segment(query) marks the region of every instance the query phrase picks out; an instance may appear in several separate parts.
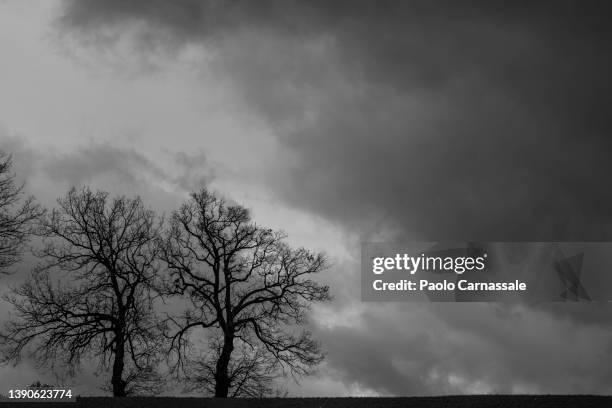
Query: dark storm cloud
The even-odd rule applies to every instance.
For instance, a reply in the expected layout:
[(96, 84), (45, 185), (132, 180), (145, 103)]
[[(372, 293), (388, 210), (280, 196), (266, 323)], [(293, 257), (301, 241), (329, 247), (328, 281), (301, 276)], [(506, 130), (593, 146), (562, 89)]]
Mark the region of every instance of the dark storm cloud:
[(46, 149), (27, 143), (16, 136), (4, 131), (0, 133), (0, 150), (12, 155), (15, 173), (18, 179), (25, 182), (26, 192), (35, 195), (37, 200), (45, 206), (55, 206), (57, 198), (62, 196), (72, 187), (89, 186), (93, 188), (107, 191), (114, 195), (142, 196), (146, 205), (162, 213), (168, 213), (176, 209), (189, 192), (207, 185), (214, 179), (214, 172), (203, 152), (164, 151), (156, 160), (139, 150), (117, 147), (106, 143), (88, 142), (69, 150)]
[(385, 395), (426, 395), (478, 393), (611, 393), (612, 374), (608, 361), (612, 356), (611, 303), (544, 303), (529, 305), (476, 303), (445, 304), (359, 302), (359, 281), (351, 276), (360, 266), (356, 263), (337, 263), (331, 272), (320, 277), (331, 287), (335, 298), (313, 322), (313, 331), (322, 344), (326, 353), (325, 363), (336, 373), (336, 377), (349, 386), (356, 385), (358, 389), (369, 389)]
[(167, 183), (182, 192), (190, 192), (208, 184), (213, 179), (213, 172), (204, 153), (166, 152), (170, 159), (171, 165), (177, 168), (175, 172), (169, 169), (161, 163), (156, 163), (145, 155), (133, 149), (118, 148), (107, 144), (92, 143), (69, 153), (59, 155), (48, 162), (45, 169), (47, 176), (53, 180), (75, 186), (88, 185), (97, 180), (106, 177), (112, 180), (116, 180), (130, 188), (146, 183)]
[[(213, 57), (206, 66), (232, 85), (249, 107), (269, 123), (288, 153), (271, 168), (268, 181), (278, 196), (290, 204), (336, 221), (365, 236), (390, 228), (399, 237), (438, 240), (611, 240), (612, 236), (612, 190), (607, 187), (607, 176), (612, 173), (610, 108), (612, 96), (609, 11), (607, 2), (497, 2), (175, 1), (114, 1), (66, 1), (61, 27), (65, 34), (91, 45), (110, 46), (122, 33), (137, 34), (140, 52), (177, 52), (183, 46), (203, 46)], [(480, 305), (429, 305), (409, 309), (404, 305), (395, 308), (367, 309), (361, 326), (318, 328), (317, 333), (329, 351), (327, 360), (345, 379), (388, 394), (478, 392), (478, 384), (491, 392), (537, 391), (542, 392), (609, 392), (610, 369), (603, 362), (610, 358), (609, 306), (537, 305), (517, 317), (512, 307), (491, 308)], [(338, 311), (351, 307), (349, 299), (343, 298), (331, 307)], [(338, 272), (338, 288), (351, 271)]]
[(55, 160), (48, 163), (46, 170), (49, 177), (53, 180), (67, 183), (74, 186), (89, 185), (95, 178), (110, 174), (115, 178), (131, 185), (136, 185), (145, 172), (158, 179), (166, 178), (165, 172), (145, 157), (131, 149), (125, 150), (106, 144), (94, 144), (81, 148), (74, 152), (63, 154)]
[(328, 350), (326, 363), (337, 370), (347, 384), (363, 384), (385, 395), (429, 395), (475, 393), (610, 393), (611, 370), (607, 362), (612, 356), (608, 332), (565, 322), (552, 322), (537, 312), (521, 307), (515, 308), (503, 319), (492, 318), (496, 307), (488, 304), (472, 305), (454, 305), (451, 309), (446, 305), (392, 304), (368, 308), (363, 314), (361, 324), (352, 327), (318, 328), (315, 332)]
[[(608, 8), (604, 2), (544, 2), (530, 3), (470, 2), (461, 6), (453, 2), (311, 2), (186, 1), (169, 2), (127, 1), (76, 1), (67, 3), (62, 25), (82, 38), (146, 22), (149, 30), (140, 45), (153, 48), (164, 41), (180, 45), (200, 43), (213, 48), (219, 58), (213, 65), (227, 73), (249, 103), (279, 131), (278, 137), (298, 160), (287, 164), (291, 170), (275, 177), (277, 192), (289, 203), (367, 230), (367, 222), (387, 215), (380, 227), (390, 226), (408, 235), (440, 240), (457, 238), (513, 240), (562, 239), (603, 239), (610, 236), (612, 192), (600, 183), (612, 169), (607, 152), (611, 150), (609, 110), (611, 97)], [(298, 180), (302, 189), (292, 188)]]

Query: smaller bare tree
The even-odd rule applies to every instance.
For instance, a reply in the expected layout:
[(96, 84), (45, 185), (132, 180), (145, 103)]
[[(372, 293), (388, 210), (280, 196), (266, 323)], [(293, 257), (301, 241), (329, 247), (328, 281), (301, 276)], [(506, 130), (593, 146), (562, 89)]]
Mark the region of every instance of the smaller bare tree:
[(10, 156), (0, 152), (0, 273), (8, 273), (8, 268), (20, 261), (23, 248), (31, 232), (32, 221), (41, 215), (42, 211), (40, 207), (35, 203), (33, 197), (24, 197), (23, 184), (17, 184), (15, 180), (15, 174), (11, 172), (12, 166), (12, 160)]
[(59, 206), (41, 220), (40, 232), (45, 238), (45, 247), (36, 253), (43, 261), (24, 284), (5, 297), (14, 307), (18, 318), (9, 321), (0, 336), (4, 344), (5, 360), (18, 362), (24, 348), (32, 342), (32, 354), (41, 365), (53, 365), (61, 362), (74, 371), (84, 357), (97, 359), (102, 370), (111, 369), (111, 388), (114, 396), (124, 396), (137, 390), (154, 376), (161, 341), (160, 326), (153, 309), (155, 296), (151, 288), (157, 272), (156, 263), (158, 253), (157, 238), (161, 223), (151, 210), (145, 209), (140, 198), (131, 199), (123, 197), (110, 199), (107, 192), (93, 192), (88, 189), (79, 190), (73, 189), (62, 199), (58, 200)]

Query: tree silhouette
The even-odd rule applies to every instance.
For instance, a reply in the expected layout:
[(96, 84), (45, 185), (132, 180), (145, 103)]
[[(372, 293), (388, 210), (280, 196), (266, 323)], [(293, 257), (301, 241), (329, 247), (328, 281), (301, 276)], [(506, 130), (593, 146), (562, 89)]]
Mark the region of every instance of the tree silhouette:
[(5, 343), (4, 352), (6, 361), (18, 361), (25, 346), (32, 342), (32, 354), (40, 364), (55, 364), (60, 360), (74, 372), (84, 357), (96, 357), (102, 370), (111, 368), (111, 382), (113, 396), (124, 396), (152, 380), (160, 343), (159, 326), (153, 311), (154, 295), (151, 286), (156, 273), (156, 260), (158, 256), (157, 236), (161, 225), (153, 211), (145, 209), (140, 198), (131, 199), (123, 197), (110, 198), (106, 192), (93, 192), (87, 188), (77, 190), (73, 188), (64, 198), (58, 200), (59, 206), (41, 219), (40, 234), (45, 237), (45, 245), (37, 254), (42, 260), (24, 284), (5, 297), (15, 308), (18, 317), (6, 324), (0, 338)]
[[(311, 276), (326, 268), (326, 258), (302, 248), (293, 250), (284, 241), (284, 234), (261, 228), (252, 222), (248, 210), (238, 205), (231, 205), (204, 189), (196, 193), (172, 215), (165, 237), (162, 256), (169, 271), (165, 294), (183, 297), (188, 306), (182, 315), (169, 318), (174, 329), (170, 335), (174, 369), (188, 376), (194, 374), (206, 391), (214, 392), (215, 397), (254, 395), (270, 388), (270, 380), (280, 371), (299, 376), (305, 374), (323, 358), (319, 346), (308, 331), (297, 328), (305, 322), (305, 312), (311, 303), (329, 300), (328, 288), (311, 280)], [(208, 343), (208, 352), (204, 359), (192, 364), (189, 355), (193, 345), (190, 333), (197, 328), (204, 329)]]
[(28, 388), (32, 389), (33, 388), (39, 388), (52, 389), (53, 387), (52, 385), (45, 383), (41, 383), (40, 380), (37, 380), (31, 384), (30, 385)]
[(23, 185), (16, 184), (15, 179), (15, 175), (11, 173), (12, 163), (11, 157), (1, 152), (0, 153), (0, 273), (7, 273), (8, 268), (20, 261), (23, 247), (31, 231), (31, 224), (42, 212), (39, 206), (35, 204), (32, 197), (24, 198), (23, 193)]

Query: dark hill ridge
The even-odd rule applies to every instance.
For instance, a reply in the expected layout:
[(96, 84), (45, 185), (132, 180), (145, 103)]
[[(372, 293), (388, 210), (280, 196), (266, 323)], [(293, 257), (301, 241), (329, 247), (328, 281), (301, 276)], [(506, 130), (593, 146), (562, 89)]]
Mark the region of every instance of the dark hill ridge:
[(593, 408), (597, 407), (612, 408), (612, 396), (577, 395), (573, 396), (551, 395), (480, 395), (476, 396), (407, 397), (397, 398), (281, 398), (259, 399), (227, 399), (201, 398), (155, 398), (149, 397), (127, 398), (93, 397), (78, 398), (76, 403), (0, 403), (0, 408), (8, 407), (35, 408), (51, 407), (66, 408), (165, 408), (282, 408), (346, 408), (350, 407), (365, 408), (512, 408)]

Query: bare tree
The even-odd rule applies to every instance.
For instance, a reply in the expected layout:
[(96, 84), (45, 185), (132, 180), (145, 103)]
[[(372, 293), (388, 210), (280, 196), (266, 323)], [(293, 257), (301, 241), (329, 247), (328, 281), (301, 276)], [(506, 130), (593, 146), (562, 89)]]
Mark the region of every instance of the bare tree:
[(190, 333), (198, 328), (204, 330), (209, 340), (208, 360), (202, 361), (197, 372), (205, 390), (211, 389), (218, 398), (233, 395), (252, 395), (269, 386), (271, 378), (280, 371), (299, 376), (309, 373), (309, 369), (320, 362), (322, 358), (319, 345), (306, 330), (300, 328), (305, 322), (305, 313), (312, 302), (329, 300), (328, 287), (315, 282), (310, 277), (328, 267), (325, 257), (302, 248), (293, 250), (284, 241), (284, 234), (261, 228), (252, 222), (248, 210), (238, 205), (230, 205), (204, 189), (191, 195), (191, 199), (173, 214), (165, 239), (163, 254), (169, 273), (166, 294), (184, 297), (188, 307), (181, 316), (169, 317), (175, 328), (171, 333), (171, 349), (176, 353), (173, 368), (182, 373), (188, 373), (191, 345)]
[(23, 247), (26, 242), (31, 230), (32, 221), (42, 214), (39, 206), (35, 204), (32, 197), (24, 197), (23, 190), (23, 184), (20, 185), (15, 182), (15, 175), (11, 172), (12, 164), (11, 156), (5, 154), (0, 151), (0, 273), (7, 273), (8, 268), (20, 261)]
[[(58, 200), (59, 206), (41, 219), (41, 233), (45, 238), (44, 248), (36, 253), (43, 259), (25, 283), (5, 297), (15, 308), (18, 317), (6, 324), (0, 338), (5, 344), (5, 360), (18, 362), (24, 348), (32, 342), (32, 354), (41, 365), (55, 365), (59, 361), (74, 371), (84, 357), (98, 359), (101, 371), (111, 368), (111, 382), (113, 396), (125, 396), (152, 377), (160, 345), (160, 327), (153, 310), (155, 295), (151, 288), (157, 272), (156, 268), (158, 233), (161, 226), (153, 211), (145, 209), (140, 198), (131, 199), (123, 197), (110, 198), (107, 192), (93, 192), (87, 188), (80, 190), (73, 189), (63, 198)], [(143, 379), (143, 373), (152, 374)]]

